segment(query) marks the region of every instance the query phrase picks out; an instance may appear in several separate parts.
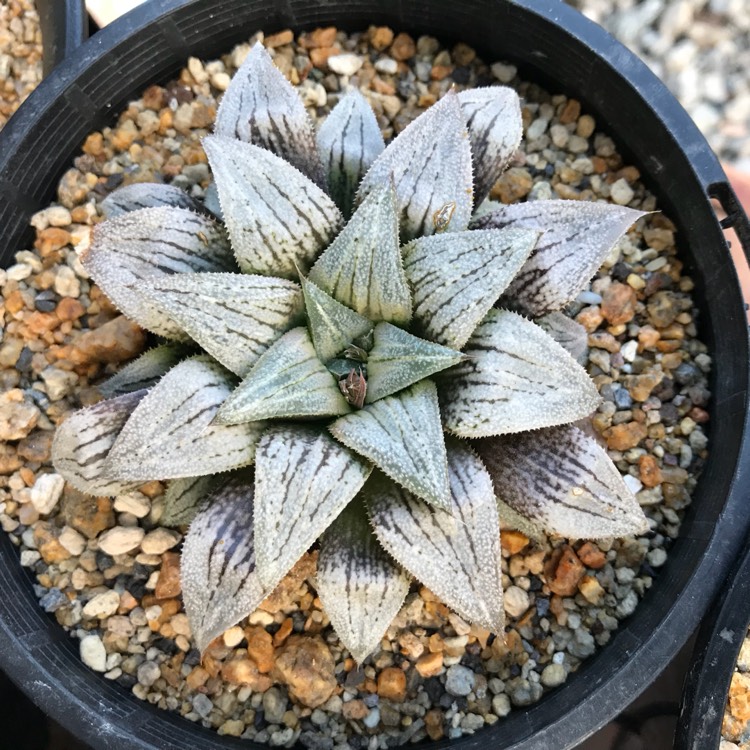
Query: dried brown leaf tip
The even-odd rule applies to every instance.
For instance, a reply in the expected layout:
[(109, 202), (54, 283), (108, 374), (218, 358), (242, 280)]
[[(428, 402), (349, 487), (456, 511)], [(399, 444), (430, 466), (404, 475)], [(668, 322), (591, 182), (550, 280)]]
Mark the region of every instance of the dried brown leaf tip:
[(184, 602), (199, 649), (255, 609), (312, 544), (320, 541), (319, 593), (333, 625), (357, 662), (371, 654), (402, 603), (412, 575), (428, 586), (465, 619), (498, 633), (503, 627), (498, 512), (518, 526), (600, 537), (642, 532), (646, 519), (606, 453), (570, 423), (588, 416), (598, 403), (597, 390), (578, 361), (586, 351), (585, 334), (559, 312), (585, 286), (615, 242), (641, 214), (618, 206), (545, 200), (481, 211), (475, 210), (517, 149), (521, 131), (519, 99), (511, 89), (492, 87), (445, 96), (386, 146), (371, 108), (359, 92), (346, 93), (316, 133), (294, 88), (280, 75), (262, 46), (256, 46), (231, 83), (205, 147), (215, 182), (205, 206), (172, 187), (126, 187), (106, 200), (107, 220), (99, 226), (83, 264), (122, 312), (155, 333), (186, 343), (159, 346), (128, 366), (101, 387), (109, 399), (72, 415), (58, 430), (53, 449), (56, 468), (76, 487), (95, 494), (124, 492), (135, 482), (169, 480), (163, 523), (191, 523), (182, 556)]

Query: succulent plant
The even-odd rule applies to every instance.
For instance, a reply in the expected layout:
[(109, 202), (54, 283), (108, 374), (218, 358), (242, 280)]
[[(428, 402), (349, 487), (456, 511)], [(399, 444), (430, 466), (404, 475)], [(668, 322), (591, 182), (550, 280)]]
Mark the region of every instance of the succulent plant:
[(647, 530), (646, 519), (613, 463), (585, 427), (573, 425), (596, 409), (600, 395), (578, 360), (585, 356), (586, 332), (559, 311), (581, 292), (620, 236), (642, 213), (606, 203), (548, 200), (504, 206), (483, 200), (519, 146), (522, 130), (518, 96), (503, 86), (448, 93), (385, 147), (374, 113), (356, 89), (344, 95), (316, 132), (301, 101), (260, 44), (255, 46), (231, 83), (218, 112), (214, 133), (203, 141), (215, 182), (204, 203), (166, 185), (131, 185), (105, 199), (106, 221), (97, 226), (83, 265), (115, 306), (142, 326), (169, 341), (147, 352), (100, 387), (107, 399), (74, 413), (58, 428), (53, 447), (54, 464), (73, 486), (96, 495), (128, 493), (149, 480), (168, 481), (162, 524), (190, 524), (182, 552), (182, 586), (187, 614), (199, 649), (255, 609), (311, 546), (319, 542), (317, 590), (333, 626), (350, 653), (360, 662), (374, 650), (405, 599), (413, 575), (465, 619), (499, 634), (503, 629), (499, 518), (517, 528), (544, 529), (568, 537), (615, 537)]

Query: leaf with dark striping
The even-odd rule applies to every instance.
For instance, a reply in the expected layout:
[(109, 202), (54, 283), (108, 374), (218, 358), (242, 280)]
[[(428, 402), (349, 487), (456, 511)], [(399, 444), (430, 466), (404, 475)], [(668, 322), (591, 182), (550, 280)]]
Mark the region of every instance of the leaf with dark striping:
[(476, 446), (492, 478), (496, 495), (520, 514), (544, 526), (547, 530), (565, 537), (590, 539), (622, 536), (644, 533), (649, 529), (649, 524), (636, 499), (623, 480), (617, 468), (597, 441), (576, 427), (567, 425), (520, 435), (496, 437), (477, 441)]
[(572, 355), (579, 364), (586, 365), (588, 350), (588, 333), (584, 327), (561, 312), (554, 312), (538, 318), (535, 322)]
[(463, 350), (467, 358), (445, 374), (441, 380), (440, 395), (444, 424), (447, 430), (459, 436), (472, 438), (519, 432), (567, 423), (587, 416), (602, 402), (596, 388), (584, 369), (553, 339), (538, 326), (515, 313), (492, 309)]
[(450, 90), (444, 97), (406, 127), (375, 161), (361, 183), (358, 195), (360, 200), (370, 194), (372, 190), (394, 179), (402, 235), (406, 240), (443, 231), (461, 231), (467, 228), (472, 213), (473, 199), (471, 150), (465, 120), (456, 94)]
[(179, 344), (163, 344), (147, 351), (121, 369), (114, 375), (96, 387), (107, 399), (127, 393), (150, 388), (157, 383), (159, 379), (190, 352), (189, 347)]
[(317, 570), (317, 589), (325, 610), (335, 631), (356, 662), (360, 664), (377, 649), (388, 627), (399, 611), (408, 592), (411, 578), (386, 554), (373, 534), (361, 503), (355, 501), (348, 506), (329, 528), (322, 538)]
[(374, 331), (374, 345), (367, 357), (367, 389), (365, 403), (371, 403), (390, 395), (460, 362), (463, 356), (460, 352), (416, 337), (401, 329), (388, 323), (381, 322), (376, 325)]
[(412, 495), (388, 481), (373, 479), (366, 486), (364, 492), (375, 534), (388, 552), (407, 570), (428, 587), (448, 606), (469, 621), (499, 634), (503, 632), (502, 578), (499, 521), (492, 484), (485, 468), (472, 450), (455, 439), (449, 439), (447, 453), (451, 495), (451, 503), (448, 510), (431, 508)]
[(177, 187), (160, 183), (134, 183), (117, 189), (107, 196), (101, 203), (101, 209), (107, 219), (111, 219), (126, 213), (140, 209), (164, 206), (188, 209), (201, 213), (206, 209), (203, 204), (193, 198), (183, 190)]
[(244, 376), (265, 350), (285, 332), (300, 322), (304, 312), (303, 297), (299, 285), (288, 280), (262, 276), (224, 273), (187, 274), (151, 280), (145, 283), (142, 290), (147, 299), (172, 319), (196, 342), (222, 364), (237, 375)]
[(254, 459), (256, 446), (266, 425), (262, 422), (232, 426), (216, 424), (212, 421), (221, 405), (231, 393), (235, 383), (234, 377), (206, 355), (185, 360), (169, 371), (148, 393), (133, 413), (110, 451), (104, 469), (107, 475), (120, 479), (143, 481), (183, 478), (219, 473), (251, 464)]
[(339, 355), (356, 339), (372, 331), (372, 323), (365, 318), (336, 300), (305, 277), (301, 278), (309, 329), (316, 352), (321, 362), (326, 363)]
[(147, 393), (145, 389), (120, 395), (74, 412), (59, 425), (55, 433), (51, 450), (52, 462), (57, 472), (76, 489), (91, 495), (113, 496), (125, 493), (137, 487), (137, 483), (120, 481), (112, 478), (103, 468), (108, 454), (117, 437), (133, 411)]
[(398, 224), (393, 187), (387, 180), (384, 185), (373, 189), (355, 212), (350, 221), (317, 261), (310, 272), (310, 280), (341, 303), (372, 321), (383, 320), (394, 323), (406, 323), (410, 320), (412, 308), (411, 295), (404, 272), (398, 237)]
[(212, 501), (197, 513), (185, 538), (181, 558), (180, 576), (185, 609), (197, 647), (202, 654), (216, 637), (256, 610), (273, 588), (262, 588), (255, 571), (255, 556), (253, 542), (253, 483), (245, 478), (231, 481), (215, 494)]
[(505, 304), (533, 317), (538, 317), (560, 309), (573, 300), (588, 283), (605, 259), (614, 245), (634, 222), (646, 214), (636, 210), (612, 204), (570, 200), (539, 200), (505, 206), (472, 222), (473, 228), (510, 227), (544, 230), (533, 254), (507, 289), (501, 301)]
[(219, 200), (218, 189), (215, 182), (211, 182), (206, 189), (204, 195), (204, 207), (221, 221), (223, 222), (224, 220), (223, 214)]
[(329, 192), (347, 219), (352, 211), (357, 188), (368, 169), (385, 147), (384, 141), (373, 110), (357, 89), (351, 89), (339, 102), (324, 121), (317, 134), (318, 146), (328, 180)]
[(187, 339), (182, 329), (144, 297), (140, 290), (145, 280), (185, 273), (233, 270), (236, 266), (223, 227), (214, 220), (186, 209), (163, 206), (133, 211), (95, 226), (92, 245), (82, 257), (83, 266), (118, 309), (141, 326), (167, 338)]
[(489, 193), (492, 187), (507, 166), (520, 144), (523, 130), (519, 97), (512, 88), (497, 86), (468, 89), (457, 95), (467, 123), (471, 143), (472, 161), (475, 170), (474, 181), (474, 204), (478, 206)]
[(244, 272), (296, 279), (299, 269), (305, 272), (319, 252), (334, 239), (342, 221), (341, 214), (333, 202), (318, 186), (281, 158), (258, 146), (217, 136), (208, 136), (203, 142), (215, 179), (226, 225), (238, 263)]
[(418, 496), (438, 507), (450, 507), (450, 493), (444, 441), (435, 385), (430, 380), (425, 380), (400, 393), (382, 399), (335, 421), (329, 428), (334, 437), (345, 445), (371, 461), (386, 474)]
[(371, 472), (371, 466), (348, 449), (336, 442), (320, 428), (294, 425), (270, 427), (261, 440), (256, 457), (255, 501), (255, 547), (259, 580), (264, 584), (272, 585), (288, 572), (358, 492)]
[(279, 339), (260, 357), (244, 380), (225, 402), (216, 417), (216, 423), (228, 425), (264, 419), (296, 417), (335, 416), (348, 413), (350, 409), (339, 388), (335, 379), (319, 360), (307, 329), (300, 327), (287, 332)]
[(209, 476), (190, 477), (169, 482), (164, 498), (164, 509), (159, 521), (160, 525), (173, 526), (180, 526), (189, 524), (193, 519), (202, 503), (212, 496), (212, 492), (221, 482), (219, 477), (213, 475)]
[(217, 135), (254, 144), (272, 152), (299, 170), (321, 187), (326, 184), (318, 152), (313, 124), (296, 90), (285, 78), (261, 43), (257, 42), (232, 80), (222, 99), (216, 118), (215, 131)]
[(534, 230), (493, 230), (466, 231), (420, 238), (403, 247), (405, 271), (414, 295), (414, 321), (420, 333), (430, 340), (460, 350), (498, 298), (529, 257), (540, 235)]

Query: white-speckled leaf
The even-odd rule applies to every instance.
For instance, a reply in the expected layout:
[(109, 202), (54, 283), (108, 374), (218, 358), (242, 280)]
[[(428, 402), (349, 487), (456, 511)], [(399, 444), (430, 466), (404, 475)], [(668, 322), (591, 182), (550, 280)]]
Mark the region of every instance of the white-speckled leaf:
[(313, 343), (319, 359), (324, 363), (337, 356), (357, 338), (366, 334), (373, 328), (370, 321), (336, 300), (305, 277), (301, 277), (306, 312), (308, 317), (308, 324)]
[(202, 503), (210, 497), (213, 491), (221, 481), (219, 477), (213, 475), (209, 476), (190, 477), (169, 482), (164, 498), (164, 509), (159, 520), (160, 525), (173, 526), (180, 526), (189, 524), (193, 519)]
[(495, 633), (502, 633), (504, 621), (499, 521), (492, 483), (481, 461), (471, 449), (455, 440), (448, 442), (448, 461), (451, 495), (449, 510), (431, 508), (409, 493), (389, 482), (371, 480), (364, 490), (376, 536), (385, 548), (401, 565), (435, 593), (444, 603), (470, 622), (480, 625)]
[(348, 217), (351, 214), (358, 185), (373, 162), (386, 147), (373, 110), (359, 91), (353, 88), (341, 99), (321, 125), (317, 135), (317, 143), (326, 174), (329, 191), (344, 215)]
[(513, 312), (492, 309), (469, 341), (464, 351), (466, 359), (444, 375), (441, 381), (440, 395), (444, 424), (448, 430), (461, 437), (483, 437), (535, 429), (568, 423), (588, 415), (602, 402), (596, 388), (584, 369), (553, 339), (538, 326)]
[(405, 271), (414, 294), (414, 321), (420, 334), (431, 340), (461, 350), (484, 317), (528, 258), (540, 234), (532, 230), (474, 230), (420, 238), (403, 247)]
[(342, 221), (341, 214), (331, 199), (314, 183), (291, 165), (269, 151), (251, 144), (216, 136), (208, 136), (203, 142), (216, 182), (223, 215), (237, 261), (244, 272), (296, 279), (298, 266), (304, 273), (319, 252), (334, 239)]
[(569, 352), (579, 364), (585, 365), (588, 353), (588, 333), (583, 326), (560, 312), (552, 312), (540, 318), (535, 321), (539, 326)]
[(474, 171), (474, 204), (478, 205), (489, 193), (492, 187), (507, 166), (520, 144), (523, 130), (519, 97), (512, 88), (497, 86), (468, 89), (457, 95), (467, 123), (471, 143)]
[(172, 319), (196, 342), (222, 364), (237, 375), (244, 376), (267, 348), (285, 332), (301, 321), (304, 311), (303, 297), (299, 284), (283, 279), (255, 275), (223, 273), (200, 273), (175, 276), (150, 280), (144, 284), (143, 293), (150, 301)]
[(183, 545), (180, 575), (185, 609), (197, 647), (203, 653), (212, 641), (256, 609), (271, 590), (262, 587), (255, 572), (255, 557), (253, 543), (253, 484), (246, 480), (232, 480), (214, 495), (213, 501), (198, 512), (191, 524)]
[(644, 533), (650, 526), (636, 499), (603, 448), (596, 441), (574, 426), (567, 425), (525, 434), (484, 439), (475, 444), (491, 476), (497, 496), (519, 513), (542, 525), (546, 530), (571, 538), (602, 538)]
[(107, 380), (97, 386), (99, 390), (105, 398), (111, 398), (127, 393), (150, 388), (167, 372), (189, 353), (189, 348), (179, 344), (165, 344), (150, 349), (128, 364)]
[(263, 419), (277, 418), (334, 416), (348, 413), (350, 408), (338, 386), (336, 380), (319, 360), (307, 329), (301, 326), (288, 332), (279, 339), (260, 357), (244, 380), (225, 402), (216, 417), (216, 422), (220, 424), (236, 424)]
[(496, 496), (498, 513), (501, 529), (509, 529), (519, 531), (531, 539), (542, 543), (546, 535), (538, 520), (533, 520), (526, 517), (516, 511)]
[(143, 327), (165, 337), (183, 339), (187, 338), (182, 329), (140, 293), (144, 280), (184, 273), (233, 270), (236, 266), (223, 228), (215, 220), (182, 208), (158, 207), (132, 211), (97, 225), (94, 230), (93, 242), (82, 258), (85, 269), (119, 310)]
[(424, 380), (409, 389), (380, 400), (335, 421), (329, 428), (335, 438), (371, 461), (386, 474), (412, 492), (435, 506), (445, 508), (450, 506), (450, 494), (444, 440), (435, 386), (430, 380)]
[(386, 630), (401, 608), (409, 589), (411, 578), (386, 554), (373, 534), (361, 504), (355, 501), (346, 508), (323, 536), (317, 566), (317, 589), (325, 610), (335, 631), (356, 662), (361, 663), (378, 648)]
[(163, 206), (177, 207), (199, 212), (204, 212), (204, 205), (194, 199), (183, 190), (177, 187), (160, 183), (135, 183), (119, 188), (106, 197), (101, 204), (102, 211), (107, 220), (135, 210)]
[(460, 362), (463, 356), (460, 352), (416, 337), (400, 328), (387, 323), (381, 322), (376, 325), (374, 331), (374, 345), (368, 355), (367, 366), (367, 382), (366, 403), (373, 403)]
[(217, 135), (248, 142), (269, 150), (294, 166), (323, 188), (325, 182), (318, 152), (313, 125), (296, 90), (286, 79), (263, 46), (258, 41), (254, 46), (232, 80), (222, 99), (216, 118), (215, 131)]
[(471, 150), (465, 120), (456, 94), (450, 90), (444, 97), (406, 127), (375, 161), (361, 183), (358, 196), (360, 200), (375, 189), (394, 179), (402, 235), (406, 240), (442, 231), (460, 231), (467, 228), (472, 213), (473, 199)]
[(357, 209), (349, 222), (334, 241), (323, 253), (310, 271), (310, 280), (343, 304), (372, 321), (384, 320), (395, 323), (408, 323), (412, 310), (411, 295), (404, 272), (398, 237), (398, 223), (392, 185), (387, 181), (374, 189)]
[(569, 200), (538, 200), (506, 206), (495, 212), (476, 219), (473, 223), (474, 228), (515, 227), (543, 230), (544, 234), (540, 239), (533, 254), (507, 289), (502, 299), (503, 303), (533, 317), (538, 317), (560, 309), (575, 298), (591, 279), (617, 241), (637, 219), (646, 214), (629, 208), (612, 204)]
[(105, 472), (114, 477), (136, 481), (164, 480), (214, 474), (248, 465), (253, 462), (257, 443), (266, 425), (261, 422), (232, 426), (217, 424), (212, 421), (220, 406), (229, 396), (235, 385), (234, 377), (206, 355), (185, 360), (172, 369), (147, 394), (126, 424), (111, 450), (105, 464)]
[(219, 203), (218, 189), (215, 182), (211, 182), (206, 189), (204, 195), (204, 207), (211, 213), (222, 221), (224, 220), (220, 202)]
[(369, 464), (330, 437), (322, 428), (297, 425), (272, 426), (261, 439), (256, 457), (255, 502), (255, 542), (257, 575), (262, 583), (272, 585), (288, 572), (358, 492), (371, 472)]
[(52, 462), (57, 472), (75, 488), (88, 494), (102, 496), (113, 496), (126, 493), (138, 486), (137, 483), (118, 481), (103, 470), (106, 458), (117, 437), (133, 411), (145, 396), (148, 390), (139, 390), (102, 401), (74, 412), (57, 427), (51, 449)]

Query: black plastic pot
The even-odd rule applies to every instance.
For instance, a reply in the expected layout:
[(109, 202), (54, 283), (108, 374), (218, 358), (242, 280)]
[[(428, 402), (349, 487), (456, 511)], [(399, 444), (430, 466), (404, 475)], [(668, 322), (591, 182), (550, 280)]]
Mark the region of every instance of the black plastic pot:
[(750, 543), (727, 581), (721, 598), (699, 631), (694, 650), (692, 665), (686, 677), (682, 702), (675, 740), (675, 750), (700, 750), (719, 748), (723, 720), (730, 684), (740, 649), (750, 627)]
[[(57, 181), (88, 133), (110, 120), (126, 101), (152, 82), (165, 82), (191, 55), (211, 58), (257, 30), (306, 29), (326, 24), (357, 31), (375, 23), (416, 34), (432, 34), (447, 43), (461, 40), (475, 47), (483, 59), (513, 59), (527, 78), (581, 99), (603, 129), (616, 138), (622, 151), (638, 165), (665, 212), (677, 223), (682, 253), (694, 278), (704, 340), (713, 355), (711, 454), (682, 530), (666, 564), (634, 616), (624, 623), (608, 645), (563, 686), (536, 704), (460, 742), (438, 742), (435, 747), (530, 749), (570, 748), (616, 715), (656, 677), (702, 620), (745, 537), (750, 517), (748, 418), (748, 335), (740, 289), (721, 229), (708, 199), (718, 198), (749, 252), (750, 227), (714, 155), (686, 113), (641, 62), (594, 24), (556, 0), (383, 0), (374, 3), (363, 0), (153, 0), (95, 35), (43, 82), (0, 135), (0, 222), (4, 263), (31, 238), (28, 217), (52, 199)], [(209, 750), (253, 747), (245, 742), (223, 738), (145, 704), (85, 668), (78, 659), (77, 646), (39, 607), (7, 537), (0, 542), (0, 665), (48, 713), (94, 747), (115, 750)]]

